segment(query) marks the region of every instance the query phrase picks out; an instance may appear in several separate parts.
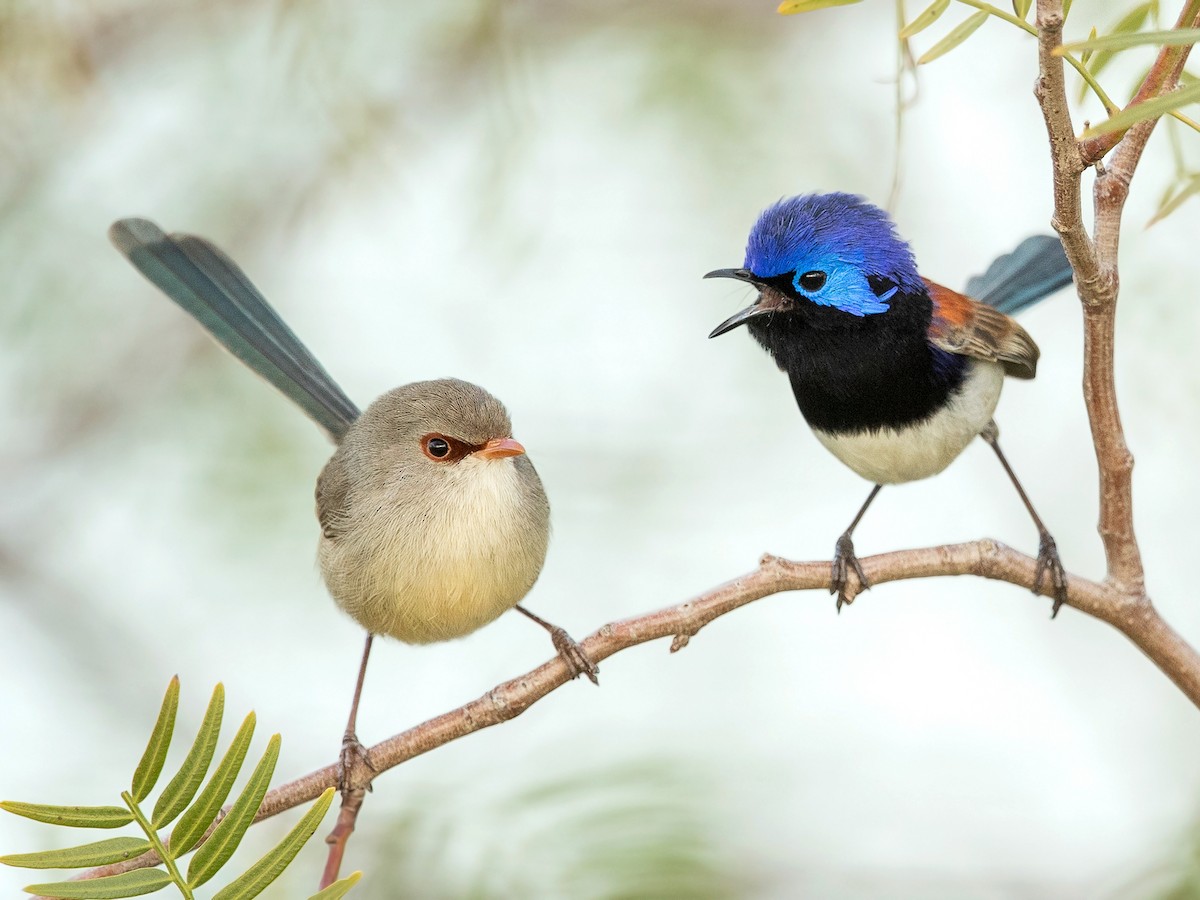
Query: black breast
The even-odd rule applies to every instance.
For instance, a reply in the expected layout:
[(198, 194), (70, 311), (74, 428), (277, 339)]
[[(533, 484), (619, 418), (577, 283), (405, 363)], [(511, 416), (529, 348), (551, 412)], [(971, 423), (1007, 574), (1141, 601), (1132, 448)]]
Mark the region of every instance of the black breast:
[(961, 386), (967, 366), (966, 358), (931, 347), (926, 336), (933, 309), (928, 294), (895, 295), (887, 312), (858, 317), (799, 298), (795, 309), (752, 320), (747, 324), (752, 334), (788, 375), (799, 407), (809, 425), (829, 432), (854, 432), (909, 425), (928, 418)]

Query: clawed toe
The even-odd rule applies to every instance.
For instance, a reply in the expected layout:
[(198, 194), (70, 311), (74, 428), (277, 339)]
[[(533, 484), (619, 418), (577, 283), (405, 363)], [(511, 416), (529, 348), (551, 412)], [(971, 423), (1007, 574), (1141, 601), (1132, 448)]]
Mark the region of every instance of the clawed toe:
[(1067, 601), (1067, 580), (1066, 573), (1058, 553), (1055, 541), (1048, 532), (1041, 532), (1033, 592), (1040, 594), (1047, 575), (1050, 575), (1054, 599), (1052, 610), (1052, 618), (1056, 617), (1061, 607)]
[(855, 553), (852, 539), (848, 533), (839, 537), (835, 546), (835, 552), (831, 565), (831, 574), (830, 593), (838, 594), (837, 607), (839, 614), (843, 604), (850, 604), (854, 598), (847, 591), (849, 584), (849, 572), (853, 570), (859, 582), (859, 591), (869, 590), (870, 584)]
[(571, 672), (571, 679), (584, 675), (594, 684), (598, 685), (598, 666), (589, 659), (579, 644), (563, 629), (559, 627), (553, 627), (550, 631), (551, 637), (558, 654), (567, 665)]

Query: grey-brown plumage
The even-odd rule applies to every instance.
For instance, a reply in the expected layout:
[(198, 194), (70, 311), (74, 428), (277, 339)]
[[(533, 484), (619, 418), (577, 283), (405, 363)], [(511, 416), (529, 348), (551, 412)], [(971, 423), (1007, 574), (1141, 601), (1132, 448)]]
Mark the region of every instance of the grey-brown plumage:
[(523, 447), (512, 438), (511, 422), (503, 404), (481, 387), (455, 379), (416, 382), (387, 392), (362, 414), (235, 263), (210, 242), (192, 235), (168, 235), (147, 219), (124, 219), (110, 227), (111, 240), (147, 278), (200, 322), (221, 344), (302, 408), (339, 445), (316, 484), (317, 515), (320, 522), (319, 559), (324, 579), (337, 604), (373, 634), (385, 634), (413, 644), (465, 636), (513, 607), (549, 631), (557, 650), (574, 672), (595, 680), (596, 668), (567, 633), (517, 605), (535, 583), (545, 559), (549, 534), (549, 506), (542, 484)]
[(422, 451), (421, 438), (436, 433), (479, 449), (512, 436), (511, 422), (503, 405), (484, 389), (458, 379), (413, 383), (390, 391), (374, 402), (350, 428), (316, 484), (317, 513), (322, 529), (318, 558), (325, 581), (337, 604), (374, 634), (386, 634), (411, 644), (453, 639), (472, 632), (517, 604), (533, 586), (544, 563), (549, 537), (549, 505), (538, 474), (525, 454), (488, 459), (477, 450), (455, 459), (437, 460)]

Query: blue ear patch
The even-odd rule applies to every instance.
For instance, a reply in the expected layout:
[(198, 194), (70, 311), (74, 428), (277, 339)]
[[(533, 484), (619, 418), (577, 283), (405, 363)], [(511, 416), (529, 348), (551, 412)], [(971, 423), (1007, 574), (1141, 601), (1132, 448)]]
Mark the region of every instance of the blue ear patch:
[(821, 267), (827, 274), (826, 282), (819, 291), (806, 291), (799, 286), (799, 270), (792, 281), (799, 296), (817, 305), (836, 308), (859, 318), (886, 312), (891, 308), (888, 302), (900, 289), (895, 285), (879, 296), (875, 293), (868, 280), (856, 266), (838, 261)]

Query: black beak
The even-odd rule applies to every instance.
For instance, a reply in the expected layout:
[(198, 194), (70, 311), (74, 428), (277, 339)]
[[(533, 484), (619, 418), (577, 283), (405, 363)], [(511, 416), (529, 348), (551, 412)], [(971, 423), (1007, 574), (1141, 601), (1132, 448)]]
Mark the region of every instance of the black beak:
[(704, 279), (715, 278), (729, 278), (753, 284), (756, 280), (753, 274), (750, 270), (743, 268), (736, 269), (720, 269), (709, 272), (703, 276)]
[[(781, 307), (778, 298), (765, 299), (761, 295), (755, 304), (740, 311), (723, 322), (709, 334), (710, 339), (730, 331), (755, 317), (778, 311)], [(715, 270), (706, 274), (703, 278), (729, 278), (747, 283), (754, 286), (760, 286), (760, 282), (750, 270), (744, 268)]]

